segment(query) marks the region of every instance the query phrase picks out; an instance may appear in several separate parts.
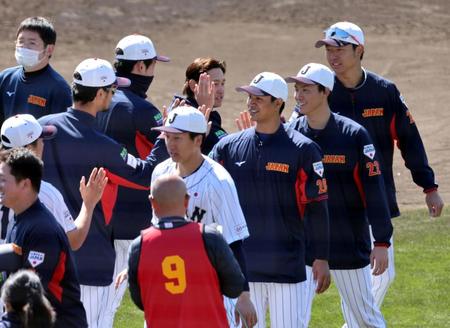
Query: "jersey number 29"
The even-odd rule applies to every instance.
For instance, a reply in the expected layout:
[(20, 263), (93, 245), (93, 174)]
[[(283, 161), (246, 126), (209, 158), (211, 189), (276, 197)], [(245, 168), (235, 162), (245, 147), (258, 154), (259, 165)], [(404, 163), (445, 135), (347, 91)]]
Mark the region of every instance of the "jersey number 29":
[(168, 292), (172, 294), (181, 294), (185, 292), (186, 286), (185, 261), (179, 256), (175, 255), (173, 256), (166, 256), (162, 262), (162, 269), (163, 275), (171, 281), (165, 283), (165, 287)]

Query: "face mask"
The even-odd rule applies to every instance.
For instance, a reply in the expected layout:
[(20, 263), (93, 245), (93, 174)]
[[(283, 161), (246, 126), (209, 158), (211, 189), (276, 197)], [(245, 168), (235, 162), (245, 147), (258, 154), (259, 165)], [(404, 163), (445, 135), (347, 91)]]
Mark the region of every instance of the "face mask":
[(39, 51), (21, 47), (16, 47), (15, 56), (16, 60), (18, 64), (28, 68), (30, 68), (34, 67), (38, 65), (40, 61), (39, 56), (41, 52)]

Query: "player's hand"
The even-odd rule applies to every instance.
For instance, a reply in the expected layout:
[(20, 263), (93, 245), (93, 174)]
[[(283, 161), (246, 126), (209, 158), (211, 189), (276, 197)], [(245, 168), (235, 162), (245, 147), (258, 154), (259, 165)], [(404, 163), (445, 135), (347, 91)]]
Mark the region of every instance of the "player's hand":
[(215, 84), (211, 81), (210, 76), (206, 73), (202, 73), (199, 77), (199, 82), (195, 85), (194, 92), (195, 98), (199, 106), (205, 105), (207, 109), (208, 108), (213, 108), (215, 99)]
[(385, 272), (388, 266), (388, 250), (386, 247), (380, 246), (375, 246), (372, 251), (370, 255), (370, 259), (371, 269), (373, 269), (372, 274), (376, 276), (380, 275)]
[(239, 322), (242, 321), (243, 323), (242, 327), (251, 327), (255, 326), (257, 322), (257, 318), (256, 311), (253, 304), (250, 299), (250, 293), (247, 291), (242, 292), (237, 301), (235, 308), (235, 320), (236, 326), (239, 326)]
[(99, 168), (94, 168), (91, 172), (88, 182), (86, 184), (84, 175), (82, 178), (81, 177), (79, 190), (83, 201), (85, 205), (88, 209), (93, 209), (100, 200), (108, 180), (106, 176), (106, 172), (103, 168), (97, 169)]
[(425, 201), (427, 206), (429, 210), (429, 213), (431, 217), (438, 217), (440, 216), (443, 209), (444, 205), (443, 201), (439, 194), (437, 190), (427, 193), (426, 192)]
[(256, 122), (251, 120), (250, 114), (246, 111), (244, 112), (240, 112), (239, 118), (237, 118), (235, 119), (235, 123), (239, 131), (241, 131), (252, 127), (256, 125)]
[[(173, 102), (170, 107), (170, 110), (172, 110), (180, 106), (184, 106), (186, 102), (185, 99), (176, 98)], [(163, 105), (162, 108), (163, 108), (162, 112), (163, 120), (163, 126), (168, 116), (168, 110), (167, 106)]]
[(206, 105), (202, 105), (198, 107), (198, 110), (205, 116), (205, 120), (208, 122), (207, 125), (207, 129), (206, 136), (208, 136), (211, 129), (212, 124), (213, 123), (209, 121), (209, 117), (212, 110), (211, 108), (206, 107)]
[(317, 283), (316, 293), (318, 294), (322, 293), (327, 290), (330, 285), (331, 282), (329, 269), (328, 262), (329, 261), (325, 260), (316, 259), (313, 263), (312, 268), (314, 282), (315, 280)]
[(115, 282), (114, 287), (115, 285), (115, 289), (118, 289), (122, 283), (126, 281), (128, 278), (128, 271), (129, 270), (125, 269), (116, 276)]

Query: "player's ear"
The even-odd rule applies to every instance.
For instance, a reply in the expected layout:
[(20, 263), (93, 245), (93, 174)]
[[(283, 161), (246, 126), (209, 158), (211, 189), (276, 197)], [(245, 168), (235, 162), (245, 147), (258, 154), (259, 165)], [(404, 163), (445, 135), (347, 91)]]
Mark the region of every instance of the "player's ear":
[(53, 44), (49, 44), (48, 46), (47, 44), (45, 51), (47, 56), (50, 58), (52, 57), (55, 47), (55, 45)]
[(188, 82), (189, 87), (192, 92), (195, 92), (195, 87), (197, 84), (197, 83), (194, 79), (190, 79)]

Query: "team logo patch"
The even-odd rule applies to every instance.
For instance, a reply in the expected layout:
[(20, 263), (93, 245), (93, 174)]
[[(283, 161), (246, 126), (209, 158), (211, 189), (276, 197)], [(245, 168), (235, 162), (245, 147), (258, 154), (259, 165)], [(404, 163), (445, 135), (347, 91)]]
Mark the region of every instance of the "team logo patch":
[(137, 166), (138, 162), (136, 158), (132, 155), (131, 154), (127, 154), (127, 158), (126, 162), (128, 166), (131, 166), (134, 170)]
[(317, 174), (321, 177), (323, 177), (324, 169), (323, 163), (320, 161), (318, 162), (313, 163), (313, 169), (316, 174)]
[(33, 95), (29, 95), (28, 99), (27, 100), (28, 103), (36, 105), (41, 107), (45, 107), (46, 105), (46, 99), (38, 96)]
[(364, 155), (373, 160), (374, 157), (376, 152), (373, 144), (367, 144), (369, 145), (365, 145), (363, 151)]
[(124, 159), (122, 160), (126, 160), (128, 152), (127, 151), (125, 148), (123, 148), (120, 153), (120, 156)]
[(380, 117), (384, 116), (384, 108), (367, 108), (369, 109), (364, 109), (362, 115), (364, 118), (373, 117)]
[(323, 163), (330, 164), (345, 164), (346, 162), (346, 156), (344, 155), (336, 155), (328, 154), (323, 156)]
[(219, 139), (227, 135), (227, 133), (226, 132), (222, 130), (219, 130), (215, 132), (216, 137), (220, 138)]
[(29, 255), (28, 256), (28, 260), (32, 267), (34, 268), (43, 263), (45, 258), (45, 253), (34, 251), (30, 251)]
[(162, 125), (163, 121), (163, 117), (161, 113), (159, 113), (154, 116), (154, 120), (160, 125)]
[(282, 163), (268, 162), (265, 167), (267, 171), (275, 171), (285, 173), (289, 173), (289, 165), (287, 164)]

